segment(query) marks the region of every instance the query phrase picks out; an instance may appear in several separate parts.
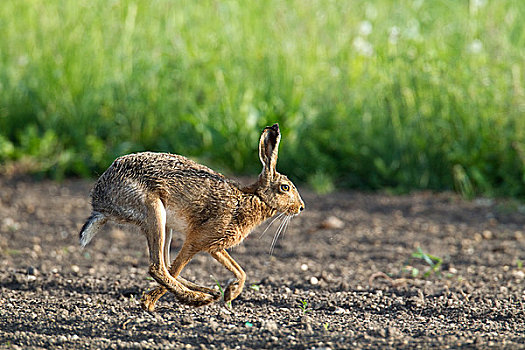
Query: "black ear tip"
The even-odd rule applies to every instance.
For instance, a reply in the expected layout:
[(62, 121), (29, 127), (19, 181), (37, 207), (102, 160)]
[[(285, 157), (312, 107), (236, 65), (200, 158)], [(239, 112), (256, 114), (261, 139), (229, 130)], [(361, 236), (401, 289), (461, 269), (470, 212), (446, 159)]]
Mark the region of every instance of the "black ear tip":
[(265, 127), (264, 131), (269, 130), (273, 132), (278, 135), (279, 133), (280, 135), (280, 131), (278, 123), (276, 123), (271, 126), (269, 126)]

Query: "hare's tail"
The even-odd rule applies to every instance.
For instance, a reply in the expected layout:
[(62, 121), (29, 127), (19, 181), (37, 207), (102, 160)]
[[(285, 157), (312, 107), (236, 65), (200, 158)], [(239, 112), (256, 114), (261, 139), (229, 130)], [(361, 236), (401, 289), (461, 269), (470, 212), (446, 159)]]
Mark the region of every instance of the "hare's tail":
[(102, 226), (107, 222), (108, 218), (101, 213), (97, 212), (93, 212), (81, 229), (79, 235), (80, 244), (83, 248), (88, 244)]

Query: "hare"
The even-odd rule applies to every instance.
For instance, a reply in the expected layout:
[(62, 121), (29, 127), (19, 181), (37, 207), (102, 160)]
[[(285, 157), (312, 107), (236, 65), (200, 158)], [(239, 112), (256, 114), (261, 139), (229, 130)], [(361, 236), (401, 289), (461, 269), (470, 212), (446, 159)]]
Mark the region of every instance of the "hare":
[[(259, 156), (263, 168), (256, 182), (248, 186), (242, 187), (209, 168), (179, 155), (172, 154), (147, 152), (127, 155), (117, 158), (96, 182), (91, 193), (92, 213), (80, 231), (80, 245), (85, 247), (101, 227), (108, 221), (133, 224), (139, 227), (146, 237), (149, 250), (149, 273), (160, 286), (144, 295), (141, 300), (142, 309), (152, 312), (158, 300), (168, 291), (172, 292), (180, 303), (195, 306), (203, 306), (219, 299), (220, 295), (216, 290), (197, 285), (182, 278), (179, 274), (196, 253), (206, 251), (226, 268), (234, 274), (236, 279), (224, 289), (224, 300), (228, 302), (236, 298), (242, 292), (246, 278), (245, 272), (225, 250), (238, 244), (259, 224), (278, 213), (289, 217), (299, 214), (305, 206), (294, 184), (285, 176), (276, 171), (280, 133), (278, 123), (264, 129), (259, 141)], [(178, 254), (169, 267), (169, 252), (173, 229), (185, 234), (185, 240)]]

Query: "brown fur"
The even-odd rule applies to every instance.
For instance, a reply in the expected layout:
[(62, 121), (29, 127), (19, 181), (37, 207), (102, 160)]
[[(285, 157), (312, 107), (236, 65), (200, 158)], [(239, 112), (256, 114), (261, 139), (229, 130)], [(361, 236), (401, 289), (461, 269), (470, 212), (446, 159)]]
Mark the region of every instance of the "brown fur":
[[(225, 287), (224, 296), (225, 301), (231, 301), (241, 293), (246, 279), (246, 274), (227, 252), (228, 248), (240, 243), (254, 228), (278, 212), (294, 216), (304, 209), (304, 203), (292, 182), (275, 170), (281, 133), (277, 124), (264, 129), (259, 144), (259, 154), (263, 169), (257, 181), (251, 185), (242, 187), (218, 173), (180, 155), (147, 152), (128, 155), (116, 159), (97, 181), (92, 191), (92, 214), (80, 232), (81, 245), (85, 246), (107, 220), (138, 225), (146, 237), (150, 256), (149, 274), (161, 285), (142, 297), (141, 304), (144, 309), (153, 312), (157, 300), (169, 289), (181, 303), (196, 306), (206, 305), (218, 299), (220, 295), (212, 289), (196, 285), (180, 277), (181, 271), (197, 252), (206, 251), (236, 276), (236, 280)], [(172, 230), (180, 231), (185, 234), (185, 241), (179, 253), (169, 268), (169, 248)]]

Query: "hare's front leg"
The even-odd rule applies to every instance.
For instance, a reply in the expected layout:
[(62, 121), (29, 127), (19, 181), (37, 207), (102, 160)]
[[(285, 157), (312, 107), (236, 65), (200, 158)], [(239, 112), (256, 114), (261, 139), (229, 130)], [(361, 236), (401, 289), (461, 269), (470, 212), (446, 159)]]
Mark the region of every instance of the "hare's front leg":
[(246, 280), (246, 274), (237, 262), (228, 254), (226, 250), (221, 250), (214, 252), (209, 253), (219, 262), (235, 275), (236, 280), (228, 284), (224, 291), (224, 299), (226, 303), (238, 297), (242, 291)]
[[(161, 285), (156, 288), (148, 293), (144, 294), (141, 300), (141, 304), (142, 308), (148, 311), (153, 312), (157, 302), (168, 290)], [(210, 288), (203, 287), (188, 281), (183, 278), (179, 275), (175, 279), (187, 288), (194, 291), (201, 292), (213, 295), (215, 300), (219, 298), (220, 294), (216, 291)], [(166, 264), (170, 261), (170, 248), (172, 237), (172, 233), (173, 229), (166, 227), (165, 230), (164, 255), (164, 260)]]

